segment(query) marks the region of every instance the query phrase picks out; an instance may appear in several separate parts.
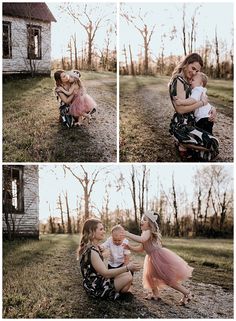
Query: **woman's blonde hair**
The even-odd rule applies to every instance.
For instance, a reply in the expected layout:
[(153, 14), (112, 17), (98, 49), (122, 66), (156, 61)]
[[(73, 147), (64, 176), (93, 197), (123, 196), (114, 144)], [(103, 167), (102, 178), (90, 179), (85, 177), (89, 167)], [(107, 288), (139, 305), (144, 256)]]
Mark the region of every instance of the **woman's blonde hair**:
[(192, 63), (197, 62), (199, 63), (202, 68), (203, 66), (203, 61), (200, 55), (196, 53), (192, 53), (188, 55), (187, 55), (183, 61), (179, 63), (175, 69), (174, 70), (172, 74), (172, 79), (177, 75), (181, 74), (185, 69), (186, 67), (187, 66)]
[(80, 245), (78, 251), (79, 256), (90, 246), (93, 239), (94, 232), (95, 232), (99, 223), (101, 223), (102, 222), (98, 219), (92, 218), (85, 221), (82, 231), (82, 237), (80, 243)]

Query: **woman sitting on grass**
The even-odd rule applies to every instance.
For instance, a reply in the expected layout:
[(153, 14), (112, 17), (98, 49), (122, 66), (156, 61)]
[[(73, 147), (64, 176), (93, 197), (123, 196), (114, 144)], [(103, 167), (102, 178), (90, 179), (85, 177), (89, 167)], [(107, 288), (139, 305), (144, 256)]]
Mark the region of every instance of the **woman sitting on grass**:
[(122, 293), (128, 292), (132, 282), (132, 276), (131, 272), (140, 270), (139, 264), (133, 262), (119, 268), (109, 269), (105, 266), (101, 252), (98, 244), (104, 239), (105, 231), (101, 221), (97, 219), (88, 219), (84, 224), (82, 232), (82, 236), (79, 249), (79, 253), (80, 265), (83, 278), (83, 285), (86, 292), (91, 296), (97, 298), (108, 298), (114, 300)]

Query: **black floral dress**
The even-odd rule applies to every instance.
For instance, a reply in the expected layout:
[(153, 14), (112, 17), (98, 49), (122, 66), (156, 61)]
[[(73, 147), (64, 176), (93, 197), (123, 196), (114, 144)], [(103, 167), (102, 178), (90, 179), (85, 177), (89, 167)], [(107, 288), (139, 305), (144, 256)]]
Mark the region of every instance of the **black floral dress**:
[[(196, 128), (194, 115), (193, 111), (188, 113), (182, 114), (175, 113), (171, 120), (170, 127), (170, 132), (175, 138), (178, 142), (186, 145), (189, 144), (204, 147), (208, 149), (208, 151), (195, 151), (195, 157), (200, 161), (210, 161), (217, 156), (219, 152), (218, 150), (219, 144), (217, 139), (213, 135), (197, 127)], [(183, 84), (187, 99), (191, 94), (191, 88), (189, 84), (179, 74), (169, 83), (169, 92), (170, 96), (173, 106), (173, 97), (177, 95), (177, 81), (179, 81)]]
[(101, 254), (98, 249), (97, 249), (93, 246), (91, 246), (85, 250), (80, 259), (80, 265), (83, 278), (83, 285), (86, 292), (91, 296), (95, 298), (102, 298), (114, 300), (119, 297), (119, 292), (116, 292), (116, 290), (114, 284), (114, 278), (107, 279), (102, 276), (96, 272), (96, 271), (93, 267), (91, 261), (91, 253), (92, 251), (96, 251), (99, 255), (102, 260), (103, 260), (103, 258)]

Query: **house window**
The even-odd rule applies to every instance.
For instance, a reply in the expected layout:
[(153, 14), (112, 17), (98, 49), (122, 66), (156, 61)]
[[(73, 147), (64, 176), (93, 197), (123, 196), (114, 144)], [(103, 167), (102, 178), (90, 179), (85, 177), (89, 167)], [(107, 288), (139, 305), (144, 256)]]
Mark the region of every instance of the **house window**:
[(3, 57), (4, 59), (8, 59), (12, 58), (12, 49), (11, 32), (11, 24), (12, 23), (3, 21), (3, 31), (2, 29), (3, 35)]
[(39, 26), (28, 25), (27, 27), (28, 43), (28, 59), (41, 59), (41, 27)]
[(4, 166), (3, 171), (3, 211), (8, 214), (11, 213), (23, 213), (24, 211), (24, 199), (23, 194), (24, 196), (23, 183), (23, 167), (21, 166)]

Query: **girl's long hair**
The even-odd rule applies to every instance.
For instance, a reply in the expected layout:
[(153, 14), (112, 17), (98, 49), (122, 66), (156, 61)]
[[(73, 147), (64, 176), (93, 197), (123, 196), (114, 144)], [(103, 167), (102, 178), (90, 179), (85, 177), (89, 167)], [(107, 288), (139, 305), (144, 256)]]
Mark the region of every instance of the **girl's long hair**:
[(177, 75), (181, 74), (184, 71), (185, 67), (192, 63), (197, 62), (199, 63), (202, 68), (203, 66), (203, 61), (200, 55), (196, 53), (192, 53), (188, 55), (187, 55), (183, 61), (179, 63), (175, 69), (174, 70), (172, 74), (171, 80)]
[(101, 221), (97, 219), (93, 218), (92, 218), (85, 221), (82, 231), (82, 235), (79, 248), (78, 251), (79, 256), (81, 256), (86, 249), (90, 246), (93, 238), (93, 235), (96, 230), (99, 223), (101, 223)]
[(148, 219), (149, 224), (151, 233), (151, 240), (153, 241), (161, 244), (161, 242), (162, 236), (159, 228), (157, 224), (153, 222), (147, 217)]

